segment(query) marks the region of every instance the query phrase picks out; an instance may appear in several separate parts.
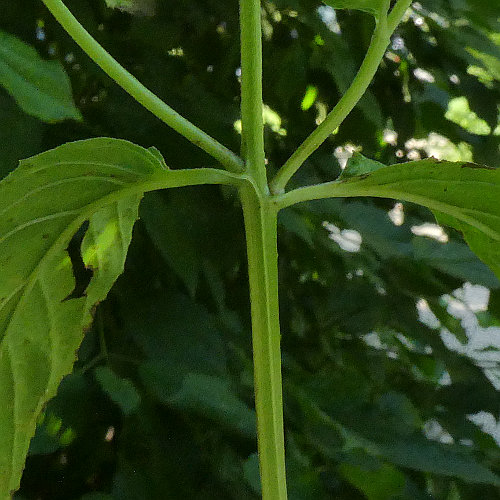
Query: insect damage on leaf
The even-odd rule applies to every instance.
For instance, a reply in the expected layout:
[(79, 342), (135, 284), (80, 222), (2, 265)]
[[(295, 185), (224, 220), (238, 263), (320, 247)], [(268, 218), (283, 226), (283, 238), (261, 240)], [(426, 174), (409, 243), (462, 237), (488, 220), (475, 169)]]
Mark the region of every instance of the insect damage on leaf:
[(81, 253), (81, 247), (84, 238), (89, 226), (89, 221), (86, 221), (74, 236), (70, 242), (66, 250), (70, 258), (72, 266), (73, 273), (75, 280), (75, 285), (73, 290), (67, 297), (63, 299), (63, 302), (75, 298), (81, 298), (86, 296), (86, 291), (92, 279), (94, 272), (91, 265), (86, 266)]

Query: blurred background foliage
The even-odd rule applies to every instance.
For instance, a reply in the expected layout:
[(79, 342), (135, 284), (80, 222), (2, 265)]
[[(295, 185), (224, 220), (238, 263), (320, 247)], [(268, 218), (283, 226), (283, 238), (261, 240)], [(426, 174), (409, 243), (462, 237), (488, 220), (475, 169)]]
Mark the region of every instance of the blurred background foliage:
[[(297, 500), (346, 499), (471, 500), (500, 498), (500, 405), (500, 285), (494, 275), (466, 248), (459, 234), (437, 226), (427, 209), (386, 200), (350, 200), (315, 201), (285, 210), (280, 217), (279, 253), (287, 462), (290, 499)], [(96, 314), (96, 321), (80, 350), (73, 374), (64, 380), (56, 398), (47, 405), (32, 444), (18, 499), (253, 499), (259, 497), (245, 244), (240, 206), (231, 189), (199, 186), (146, 195), (124, 273)], [(293, 181), (294, 186), (335, 179), (354, 150), (388, 164), (431, 156), (500, 166), (500, 4), (490, 0), (424, 0), (414, 3), (397, 30), (370, 90), (347, 120), (310, 159)], [(213, 160), (157, 121), (110, 81), (75, 45), (37, 0), (0, 1), (0, 177), (14, 169), (18, 160), (69, 141), (97, 136), (124, 138), (146, 147), (157, 146), (172, 169), (214, 166)], [(142, 1), (66, 0), (67, 5), (94, 36), (135, 75), (173, 107), (235, 151), (239, 149), (239, 43), (237, 0), (156, 0)], [(336, 11), (314, 0), (263, 0), (265, 134), (269, 173), (273, 174), (337, 101), (350, 83), (369, 43), (374, 20), (368, 15), (348, 10)]]

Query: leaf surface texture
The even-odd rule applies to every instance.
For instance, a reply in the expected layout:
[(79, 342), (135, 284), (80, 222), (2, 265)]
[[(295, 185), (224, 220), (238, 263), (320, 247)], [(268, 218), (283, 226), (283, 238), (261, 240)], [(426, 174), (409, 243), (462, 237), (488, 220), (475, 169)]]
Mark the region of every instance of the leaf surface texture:
[[(20, 167), (0, 183), (0, 498), (7, 498), (18, 486), (30, 440), (35, 430), (37, 418), (45, 403), (54, 396), (61, 379), (71, 371), (84, 331), (91, 324), (93, 308), (104, 298), (122, 271), (142, 195), (141, 184), (165, 169), (154, 153), (124, 141), (109, 139), (93, 139), (68, 144), (21, 162)], [(84, 266), (92, 277), (84, 290), (77, 291), (72, 261), (67, 251), (71, 239), (86, 221), (87, 228), (79, 249)]]

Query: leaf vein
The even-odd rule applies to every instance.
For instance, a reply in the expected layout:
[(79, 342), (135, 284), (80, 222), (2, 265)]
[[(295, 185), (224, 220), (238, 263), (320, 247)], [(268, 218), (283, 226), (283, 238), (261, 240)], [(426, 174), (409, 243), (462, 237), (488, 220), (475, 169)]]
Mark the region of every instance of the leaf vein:
[(29, 227), (46, 221), (78, 214), (80, 210), (71, 210), (73, 211), (60, 212), (43, 217), (39, 218), (33, 219), (17, 226), (13, 229), (0, 238), (0, 244), (4, 243), (7, 239), (11, 237), (15, 234)]
[(40, 186), (27, 192), (24, 196), (20, 198), (13, 203), (8, 205), (7, 207), (0, 211), (0, 216), (5, 213), (13, 207), (21, 203), (33, 195), (41, 192), (47, 189), (61, 185), (71, 183), (76, 181), (87, 180), (91, 181), (95, 180), (104, 181), (114, 184), (119, 185), (125, 185), (126, 182), (104, 176), (88, 176), (84, 175), (84, 176), (73, 177), (64, 179)]

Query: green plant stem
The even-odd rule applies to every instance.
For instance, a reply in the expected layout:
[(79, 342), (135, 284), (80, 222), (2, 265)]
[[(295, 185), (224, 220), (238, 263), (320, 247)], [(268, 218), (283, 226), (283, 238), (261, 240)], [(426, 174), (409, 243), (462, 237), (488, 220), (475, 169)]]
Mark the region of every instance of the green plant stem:
[(287, 499), (284, 442), (278, 290), (277, 241), (277, 212), (271, 202), (266, 173), (263, 130), (261, 5), (259, 0), (240, 0), (242, 91), (242, 150), (245, 160), (246, 172), (251, 182), (242, 186), (240, 192), (243, 209), (247, 242), (248, 266), (251, 306), (255, 396), (260, 474), (263, 500), (283, 500)]
[(232, 172), (241, 172), (243, 168), (243, 162), (238, 156), (176, 112), (142, 84), (122, 66), (92, 37), (71, 13), (61, 0), (42, 0), (52, 14), (73, 39), (91, 59), (99, 65), (107, 75), (117, 83), (136, 100), (157, 117), (191, 142), (199, 147), (217, 160), (223, 167)]
[(279, 312), (278, 297), (277, 212), (267, 194), (261, 195), (255, 187), (247, 184), (240, 188), (246, 230), (251, 306), (254, 366), (255, 401), (256, 407), (260, 472), (263, 500), (287, 500), (286, 486), (281, 365)]
[(396, 28), (400, 22), (406, 11), (410, 6), (413, 0), (399, 0), (394, 6), (391, 11), (388, 17), (388, 24), (387, 29), (392, 33)]
[(242, 126), (242, 151), (245, 159), (246, 169), (262, 192), (268, 192), (265, 162), (262, 108), (263, 110), (262, 91), (262, 46), (261, 23), (261, 9), (260, 0), (240, 0), (241, 53), (241, 104)]
[(298, 148), (280, 169), (271, 183), (271, 191), (275, 194), (283, 193), (287, 183), (304, 162), (328, 137), (344, 120), (363, 96), (374, 76), (383, 57), (392, 33), (388, 28), (388, 21), (387, 14), (382, 14), (378, 20), (367, 53), (361, 66), (351, 85), (334, 108), (327, 117), (309, 136)]

